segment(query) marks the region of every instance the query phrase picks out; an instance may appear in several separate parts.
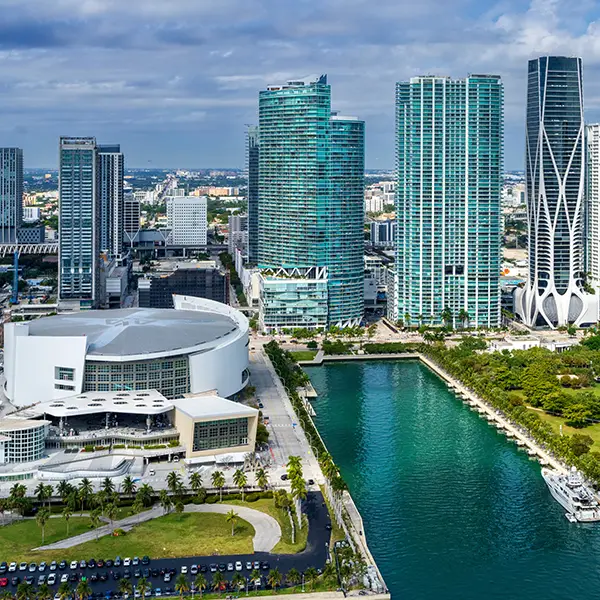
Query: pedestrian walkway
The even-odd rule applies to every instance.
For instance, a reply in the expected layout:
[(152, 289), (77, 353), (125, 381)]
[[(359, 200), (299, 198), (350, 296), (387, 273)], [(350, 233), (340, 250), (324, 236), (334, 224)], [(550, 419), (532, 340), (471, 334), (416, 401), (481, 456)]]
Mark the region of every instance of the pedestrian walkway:
[[(225, 514), (232, 510), (236, 512), (240, 518), (248, 522), (254, 527), (255, 533), (253, 540), (254, 552), (270, 552), (281, 539), (281, 529), (277, 520), (267, 514), (257, 510), (242, 506), (236, 506), (227, 504), (199, 505), (190, 504), (185, 506), (184, 512), (214, 513)], [(57, 542), (33, 549), (37, 551), (53, 550), (69, 548), (109, 535), (116, 529), (129, 530), (137, 524), (151, 520), (164, 515), (164, 510), (158, 504), (149, 510), (114, 522), (113, 525), (105, 525), (76, 536), (64, 539)]]

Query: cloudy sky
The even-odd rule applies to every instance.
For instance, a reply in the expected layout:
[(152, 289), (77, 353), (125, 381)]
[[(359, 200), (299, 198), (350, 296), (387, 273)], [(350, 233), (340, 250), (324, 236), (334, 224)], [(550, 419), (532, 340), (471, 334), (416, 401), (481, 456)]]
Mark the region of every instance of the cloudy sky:
[(257, 94), (266, 85), (318, 73), (328, 73), (335, 107), (367, 121), (367, 166), (372, 169), (393, 167), (394, 82), (420, 74), (437, 74), (464, 77), (468, 72), (501, 74), (505, 84), (506, 108), (506, 169), (522, 169), (526, 60), (540, 54), (574, 54), (584, 58), (586, 120), (600, 121), (600, 0), (238, 0), (0, 0), (0, 144), (24, 147), (26, 167), (56, 167), (58, 135), (95, 135), (101, 143), (121, 143), (130, 167), (241, 167), (244, 161), (244, 124), (256, 122)]

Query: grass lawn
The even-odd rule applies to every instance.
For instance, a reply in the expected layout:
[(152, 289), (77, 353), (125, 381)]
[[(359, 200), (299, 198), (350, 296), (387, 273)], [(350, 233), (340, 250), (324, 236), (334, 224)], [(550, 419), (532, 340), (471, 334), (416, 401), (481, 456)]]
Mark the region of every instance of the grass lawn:
[(308, 533), (308, 527), (306, 517), (304, 517), (304, 525), (302, 529), (296, 528), (296, 543), (292, 545), (292, 530), (289, 518), (286, 512), (275, 507), (273, 499), (262, 498), (254, 502), (243, 502), (240, 500), (227, 501), (227, 504), (240, 505), (263, 512), (270, 515), (279, 522), (282, 532), (282, 536), (280, 541), (274, 548), (272, 552), (284, 554), (292, 554), (300, 552), (306, 548)]
[[(253, 553), (252, 539), (255, 533), (254, 529), (248, 522), (238, 519), (235, 530), (235, 535), (231, 537), (231, 525), (227, 523), (225, 515), (210, 513), (186, 513), (179, 515), (174, 513), (138, 525), (125, 535), (117, 537), (107, 536), (67, 549), (42, 552), (32, 552), (31, 548), (40, 545), (41, 537), (35, 520), (25, 523), (30, 533), (19, 532), (18, 527), (23, 524), (10, 525), (0, 529), (0, 539), (5, 540), (9, 538), (14, 541), (8, 551), (5, 543), (2, 548), (2, 559), (9, 561), (72, 560), (93, 557), (115, 558), (118, 554), (123, 557), (148, 555), (153, 558), (167, 558), (186, 556), (220, 554), (246, 554)], [(60, 534), (51, 539), (47, 529), (46, 543), (66, 538), (64, 523), (61, 519), (52, 519), (48, 522), (57, 521)], [(74, 517), (71, 521), (70, 533), (81, 533), (88, 528), (75, 532)], [(89, 524), (90, 519), (82, 519)]]
[(310, 361), (314, 359), (317, 353), (317, 350), (303, 350), (299, 351), (291, 351), (291, 353), (297, 361)]
[(565, 419), (562, 417), (550, 415), (540, 410), (529, 408), (529, 410), (535, 413), (543, 420), (551, 424), (555, 432), (560, 434), (560, 425), (563, 424), (563, 433), (565, 434), (572, 435), (576, 433), (588, 435), (594, 440), (593, 450), (597, 450), (600, 445), (600, 423), (595, 423), (582, 428), (575, 428), (565, 424)]

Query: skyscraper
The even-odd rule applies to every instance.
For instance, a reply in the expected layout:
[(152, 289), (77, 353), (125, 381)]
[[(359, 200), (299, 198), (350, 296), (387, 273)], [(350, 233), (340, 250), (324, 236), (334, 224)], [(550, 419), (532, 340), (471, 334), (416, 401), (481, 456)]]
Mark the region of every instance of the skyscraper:
[(528, 236), (529, 277), (525, 288), (517, 291), (517, 311), (525, 324), (535, 327), (555, 327), (568, 324), (583, 325), (597, 321), (596, 309), (597, 299), (585, 292), (584, 253), (584, 202), (585, 184), (582, 62), (580, 58), (562, 57), (540, 57), (529, 62), (528, 75), (526, 132), (526, 186), (528, 217)]
[[(258, 194), (258, 266), (277, 276), (284, 276), (286, 283), (285, 293), (277, 294), (279, 315), (271, 311), (272, 321), (265, 327), (317, 327), (327, 325), (345, 326), (359, 324), (363, 311), (363, 264), (364, 122), (351, 117), (339, 117), (331, 114), (331, 90), (325, 75), (312, 82), (291, 81), (284, 85), (270, 87), (259, 94), (259, 134), (260, 140)], [(322, 323), (322, 286), (306, 285), (307, 280), (327, 280), (327, 321)], [(319, 290), (313, 302), (309, 288)]]
[(100, 250), (109, 252), (112, 256), (120, 256), (123, 250), (123, 235), (124, 231), (123, 218), (123, 200), (124, 156), (119, 145), (98, 145), (98, 176), (99, 182), (98, 187), (100, 218)]
[(258, 258), (258, 193), (259, 171), (259, 131), (257, 126), (250, 126), (247, 131), (247, 174), (248, 180), (247, 184), (248, 206), (248, 258), (251, 263), (255, 263)]
[(585, 239), (587, 244), (586, 251), (586, 265), (585, 270), (590, 278), (589, 284), (595, 289), (596, 294), (600, 294), (600, 124), (587, 125), (586, 132), (587, 154), (586, 192), (585, 196), (587, 204), (586, 213), (587, 218)]
[(413, 323), (440, 324), (444, 321), (488, 327), (500, 325), (500, 202), (503, 168), (503, 86), (498, 75), (472, 75), (464, 79), (430, 76), (414, 78), (396, 85), (396, 140), (397, 162), (396, 207), (397, 218), (395, 279), (392, 318)]
[(21, 148), (0, 148), (0, 243), (15, 243), (17, 231), (21, 225), (22, 219), (23, 191), (23, 154)]
[(100, 215), (97, 188), (97, 149), (95, 137), (61, 137), (59, 151), (60, 156), (59, 179), (59, 299), (63, 301), (78, 301), (82, 308), (96, 305), (99, 272), (98, 261), (100, 248), (99, 227)]

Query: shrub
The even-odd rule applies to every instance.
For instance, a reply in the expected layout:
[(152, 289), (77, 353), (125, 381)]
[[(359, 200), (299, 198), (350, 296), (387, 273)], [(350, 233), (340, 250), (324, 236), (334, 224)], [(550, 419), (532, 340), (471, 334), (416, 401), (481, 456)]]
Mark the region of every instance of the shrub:
[(245, 500), (248, 502), (254, 502), (258, 500), (259, 498), (259, 494), (257, 493), (249, 493), (245, 495)]
[(94, 451), (94, 447), (91, 445), (87, 445), (83, 448), (83, 452), (92, 452)]
[(211, 495), (206, 498), (205, 501), (206, 504), (214, 504), (218, 502), (219, 502), (219, 496), (217, 495)]
[(206, 489), (204, 488), (200, 488), (197, 493), (195, 497), (194, 502), (196, 504), (202, 504), (206, 501), (207, 495)]
[(114, 446), (113, 444), (113, 449), (124, 449), (125, 447), (125, 445), (123, 444), (115, 444)]

